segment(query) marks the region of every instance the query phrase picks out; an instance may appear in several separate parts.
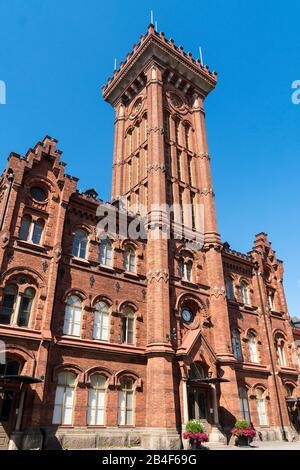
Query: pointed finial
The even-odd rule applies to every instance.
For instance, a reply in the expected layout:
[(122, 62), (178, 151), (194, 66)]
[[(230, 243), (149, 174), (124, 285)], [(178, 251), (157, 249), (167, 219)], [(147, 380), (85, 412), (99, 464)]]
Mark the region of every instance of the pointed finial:
[(153, 10), (151, 10), (150, 15), (150, 23), (153, 24), (154, 24), (153, 21)]
[(117, 70), (117, 60), (115, 57), (114, 62), (114, 70)]
[(202, 49), (199, 45), (199, 53), (201, 66), (203, 66), (203, 58), (202, 53)]

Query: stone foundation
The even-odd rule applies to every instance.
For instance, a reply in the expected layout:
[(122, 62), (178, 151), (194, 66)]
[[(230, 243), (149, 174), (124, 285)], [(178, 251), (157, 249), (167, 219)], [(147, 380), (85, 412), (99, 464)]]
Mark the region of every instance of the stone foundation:
[(118, 428), (92, 429), (79, 427), (70, 429), (64, 428), (56, 429), (50, 428), (26, 430), (22, 432), (16, 432), (12, 434), (9, 446), (9, 450), (37, 450), (44, 449), (49, 450), (80, 449), (95, 449), (103, 447), (140, 447), (144, 449), (152, 449), (156, 450), (163, 449), (172, 449), (176, 450), (181, 448), (181, 440), (178, 431), (154, 428), (152, 429), (141, 428), (123, 429)]

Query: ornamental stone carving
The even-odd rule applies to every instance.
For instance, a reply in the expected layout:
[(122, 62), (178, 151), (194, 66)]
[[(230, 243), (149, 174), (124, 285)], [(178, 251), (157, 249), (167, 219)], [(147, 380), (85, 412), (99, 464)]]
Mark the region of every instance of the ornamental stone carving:
[(153, 282), (154, 281), (158, 282), (161, 280), (165, 281), (166, 283), (169, 279), (169, 272), (165, 270), (150, 270), (147, 274), (147, 279), (149, 283)]

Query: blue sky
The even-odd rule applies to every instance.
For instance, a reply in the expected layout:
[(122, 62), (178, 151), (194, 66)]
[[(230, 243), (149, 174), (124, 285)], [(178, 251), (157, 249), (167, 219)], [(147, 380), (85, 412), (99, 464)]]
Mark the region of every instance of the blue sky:
[(219, 226), (223, 241), (228, 241), (234, 249), (245, 252), (251, 249), (255, 233), (266, 231), (279, 258), (285, 260), (285, 286), (291, 315), (300, 314), (300, 261), (299, 248), (300, 232), (299, 209), (300, 105), (293, 105), (291, 99), (291, 85), (294, 80), (300, 80), (300, 37), (299, 33), (300, 3), (296, 0), (286, 2), (254, 0), (177, 1), (124, 1), (104, 2), (97, 0), (0, 0), (0, 79), (5, 81), (7, 88), (7, 105), (0, 105), (0, 160), (2, 169), (11, 150), (24, 154), (28, 148), (48, 134), (58, 139), (63, 158), (68, 164), (67, 172), (80, 177), (79, 189), (94, 187), (105, 200), (110, 198), (112, 148), (113, 144), (113, 111), (101, 98), (101, 86), (113, 72), (114, 56), (120, 61), (147, 28), (152, 8), (160, 30), (197, 56), (199, 44), (203, 49), (203, 59), (220, 74), (218, 86), (206, 101), (207, 127)]

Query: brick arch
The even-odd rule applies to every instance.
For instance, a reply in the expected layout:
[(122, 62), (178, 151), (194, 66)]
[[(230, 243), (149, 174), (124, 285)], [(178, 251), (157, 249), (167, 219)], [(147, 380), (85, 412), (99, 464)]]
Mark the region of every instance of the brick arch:
[(253, 384), (249, 390), (249, 396), (253, 397), (254, 399), (256, 396), (256, 389), (260, 389), (263, 390), (263, 397), (264, 399), (269, 398), (269, 393), (268, 389), (263, 383), (259, 382), (258, 382), (254, 384)]
[(87, 300), (88, 297), (86, 293), (82, 289), (78, 288), (69, 288), (64, 294), (61, 300), (62, 303), (66, 304), (67, 301), (69, 297), (73, 295), (79, 297), (81, 301), (83, 301)]
[(191, 293), (184, 293), (180, 295), (179, 295), (176, 301), (175, 308), (178, 312), (184, 301), (189, 301), (193, 302), (197, 304), (199, 308), (199, 310), (204, 310), (205, 314), (205, 316), (209, 317), (208, 308), (204, 301), (196, 295)]
[(11, 282), (15, 277), (20, 276), (28, 277), (34, 281), (33, 284), (39, 289), (40, 293), (40, 297), (44, 300), (46, 299), (47, 295), (46, 283), (44, 277), (37, 271), (31, 268), (23, 266), (19, 266), (10, 269), (6, 271), (2, 274), (0, 279), (0, 283), (4, 286)]
[(120, 371), (118, 371), (115, 375), (115, 385), (116, 387), (120, 387), (121, 385), (121, 379), (125, 377), (131, 378), (134, 382), (134, 389), (141, 389), (142, 387), (142, 381), (138, 374), (133, 371), (129, 369), (124, 369)]
[(285, 341), (287, 341), (287, 337), (286, 333), (282, 330), (278, 328), (276, 328), (272, 330), (272, 335), (273, 339), (276, 339), (277, 336), (281, 336), (283, 337)]
[[(58, 201), (60, 197), (60, 193), (56, 180), (54, 183), (51, 179), (41, 176), (37, 177), (36, 175), (32, 178), (33, 177), (28, 177), (25, 182), (24, 187), (24, 189), (28, 192), (31, 187), (35, 185), (47, 190), (50, 194), (54, 195), (54, 196)], [(45, 202), (46, 203), (50, 200), (49, 196)]]
[(88, 386), (91, 382), (91, 377), (94, 375), (101, 375), (105, 377), (107, 381), (107, 385), (114, 385), (114, 377), (113, 372), (109, 369), (105, 367), (99, 366), (95, 366), (90, 368), (85, 372), (85, 382)]
[(88, 238), (92, 236), (93, 234), (93, 230), (88, 224), (82, 223), (76, 223), (70, 226), (72, 227), (69, 228), (69, 232), (72, 237), (76, 231), (79, 230), (86, 232)]
[(21, 368), (22, 373), (26, 375), (33, 375), (34, 371), (35, 363), (35, 355), (32, 350), (31, 352), (24, 347), (11, 343), (5, 345), (4, 353), (8, 356), (14, 360), (14, 359), (20, 362)]
[(75, 364), (71, 363), (63, 363), (53, 367), (52, 374), (52, 380), (57, 383), (58, 375), (59, 373), (67, 371), (76, 374), (77, 378), (77, 383), (84, 383), (84, 371), (82, 368)]
[(92, 299), (91, 304), (93, 308), (94, 308), (98, 302), (102, 302), (106, 303), (109, 307), (112, 307), (113, 303), (113, 301), (108, 297), (104, 294), (98, 294)]

